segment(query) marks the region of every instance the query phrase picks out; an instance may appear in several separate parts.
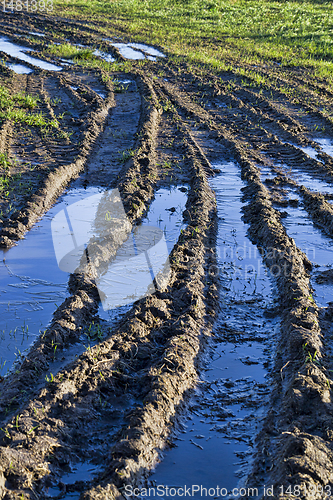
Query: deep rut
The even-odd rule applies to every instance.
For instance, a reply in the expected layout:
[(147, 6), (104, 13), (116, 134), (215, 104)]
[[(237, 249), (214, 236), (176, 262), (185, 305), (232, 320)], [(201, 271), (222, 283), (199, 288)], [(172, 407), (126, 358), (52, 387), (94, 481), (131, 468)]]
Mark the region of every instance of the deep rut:
[[(316, 224), (331, 242), (333, 214), (330, 193), (318, 193), (311, 189), (311, 178), (322, 191), (323, 183), (330, 187), (333, 161), (327, 142), (333, 141), (331, 121), (321, 108), (331, 109), (330, 92), (324, 83), (316, 85), (308, 74), (275, 69), (266, 85), (258, 88), (250, 77), (243, 81), (237, 72), (219, 75), (183, 62), (181, 70), (170, 60), (133, 64), (131, 72), (110, 74), (105, 69), (87, 70), (77, 65), (60, 73), (39, 72), (23, 77), (4, 70), (1, 82), (15, 92), (20, 85), (39, 100), (36, 112), (59, 124), (51, 130), (6, 121), (1, 125), (0, 152), (9, 156), (10, 165), (2, 167), (1, 177), (10, 187), (1, 191), (1, 246), (7, 250), (45, 214), (72, 180), (71, 189), (83, 191), (118, 188), (128, 218), (109, 239), (101, 235), (94, 241), (95, 254), (79, 271), (68, 276), (68, 297), (55, 311), (52, 320), (8, 376), (1, 380), (0, 498), (6, 499), (65, 498), (72, 493), (82, 500), (122, 498), (126, 485), (141, 486), (178, 430), (204, 365), (204, 348), (217, 349), (218, 343), (240, 341), (248, 366), (257, 365), (248, 353), (252, 344), (265, 344), (267, 353), (275, 349), (274, 359), (263, 358), (271, 386), (267, 388), (262, 381), (205, 380), (206, 395), (197, 394), (190, 410), (206, 418), (202, 409), (213, 401), (214, 431), (247, 443), (253, 450), (239, 450), (243, 465), (251, 455), (251, 467), (242, 472), (243, 485), (259, 488), (258, 497), (263, 496), (263, 484), (272, 486), (275, 498), (297, 498), (297, 485), (303, 485), (298, 498), (322, 498), (332, 484), (332, 439), (333, 427), (330, 371), (332, 302), (317, 305), (312, 280), (323, 279), (331, 294), (332, 280), (330, 266), (316, 274), (312, 260), (289, 234), (288, 217), (293, 218), (293, 207), (303, 204), (310, 233)], [(131, 230), (143, 220), (158, 190), (176, 187), (187, 195), (181, 233), (170, 254), (171, 276), (163, 288), (131, 305), (116, 322), (98, 317), (99, 297), (94, 272), (112, 260)], [(228, 241), (219, 232), (236, 211), (242, 239), (250, 238), (253, 251), (257, 247), (261, 267), (266, 266), (265, 289), (253, 273), (238, 281), (233, 261), (216, 253)], [(58, 34), (78, 43), (101, 42), (98, 31), (58, 19)], [(49, 19), (18, 17), (27, 44), (29, 31), (52, 26)], [(237, 211), (222, 194), (224, 174), (237, 194)], [(0, 23), (3, 34), (14, 32), (10, 15)], [(234, 417), (237, 405), (248, 415), (248, 426)], [(82, 347), (82, 338), (92, 329), (95, 333), (87, 349)], [(79, 26), (82, 33), (75, 40), (71, 30)], [(93, 474), (85, 475), (87, 465), (93, 467)], [(223, 268), (222, 278), (211, 270)], [(124, 59), (113, 49), (119, 65)], [(274, 328), (276, 346), (269, 338)], [(256, 72), (268, 76), (265, 67)], [(176, 206), (166, 207), (173, 214)], [(250, 390), (250, 400), (243, 395)]]

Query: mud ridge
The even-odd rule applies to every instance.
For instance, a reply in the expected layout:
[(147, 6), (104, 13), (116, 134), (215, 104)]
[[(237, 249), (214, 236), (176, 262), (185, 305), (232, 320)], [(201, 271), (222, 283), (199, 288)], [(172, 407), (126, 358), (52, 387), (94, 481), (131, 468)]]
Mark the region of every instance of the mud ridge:
[(89, 112), (86, 121), (86, 129), (83, 135), (83, 139), (79, 155), (73, 163), (62, 166), (51, 172), (42, 180), (42, 184), (37, 193), (32, 196), (24, 209), (15, 212), (2, 228), (0, 234), (0, 247), (4, 248), (8, 248), (14, 244), (16, 240), (23, 238), (25, 232), (29, 230), (38, 219), (49, 209), (66, 186), (71, 180), (75, 179), (84, 168), (88, 156), (92, 149), (93, 145), (101, 131), (105, 120), (113, 105), (113, 101), (105, 103), (100, 101), (97, 109)]
[[(33, 492), (47, 487), (51, 478), (56, 476), (66, 455), (68, 461), (72, 455), (73, 443), (79, 439), (72, 408), (76, 399), (75, 412), (84, 411), (85, 416), (90, 404), (96, 416), (96, 397), (100, 393), (106, 403), (106, 413), (113, 397), (128, 391), (130, 397), (138, 393), (144, 404), (127, 415), (125, 426), (113, 436), (114, 444), (108, 454), (103, 473), (98, 479), (98, 486), (92, 486), (81, 498), (115, 498), (124, 484), (137, 484), (154, 464), (167, 438), (178, 405), (182, 406), (185, 394), (195, 384), (197, 356), (210, 323), (205, 304), (209, 288), (205, 283), (205, 268), (212, 259), (212, 253), (206, 251), (206, 245), (213, 243), (215, 202), (208, 186), (202, 166), (195, 161), (188, 159), (192, 168), (191, 203), (188, 208), (191, 223), (183, 234), (172, 256), (178, 263), (174, 268), (172, 280), (166, 291), (145, 300), (134, 309), (122, 327), (108, 339), (81, 356), (74, 364), (57, 374), (51, 385), (42, 390), (38, 398), (31, 402), (19, 416), (19, 433), (27, 431), (25, 440), (20, 444), (21, 452), (16, 448), (17, 436), (11, 422), (7, 425), (3, 445), (10, 440), (12, 449), (1, 447), (3, 474), (7, 477), (11, 476), (10, 462), (21, 476), (19, 483), (13, 477), (13, 495), (23, 492), (29, 498), (33, 498)], [(32, 456), (38, 460), (39, 468), (31, 475)], [(37, 429), (30, 433), (32, 420), (36, 418), (36, 407), (38, 415)], [(62, 425), (57, 419), (61, 407)], [(55, 458), (49, 463), (50, 451)], [(44, 407), (44, 415), (38, 410)], [(211, 292), (211, 299), (214, 294), (214, 286)], [(69, 383), (72, 388), (68, 396)], [(52, 475), (47, 477), (48, 470)]]
[[(289, 166), (295, 166), (309, 172), (315, 177), (318, 173), (329, 174), (327, 181), (330, 182), (332, 174), (330, 161), (322, 162), (312, 158), (300, 149), (293, 145), (282, 141), (275, 135), (271, 134), (262, 127), (258, 130), (247, 116), (242, 122), (240, 118), (235, 119), (230, 123), (215, 113), (205, 109), (201, 106), (189, 99), (188, 95), (181, 95), (175, 87), (165, 82), (160, 83), (170, 100), (186, 113), (193, 117), (200, 124), (205, 124), (209, 130), (213, 130), (217, 132), (223, 141), (237, 137), (237, 143), (244, 142), (244, 146), (248, 148), (252, 148), (251, 155), (260, 163), (270, 160), (284, 162)], [(262, 156), (261, 151), (266, 153), (267, 158)]]
[(303, 198), (306, 209), (316, 224), (327, 234), (331, 237), (333, 236), (333, 208), (331, 204), (326, 201), (324, 196), (319, 193), (312, 192), (303, 186), (299, 187), (299, 191)]
[(135, 150), (135, 155), (125, 163), (123, 171), (119, 174), (118, 183), (119, 188), (127, 215), (130, 221), (140, 218), (144, 213), (150, 200), (152, 199), (156, 185), (157, 179), (156, 157), (155, 145), (160, 115), (157, 98), (154, 90), (149, 80), (144, 77), (138, 75), (136, 79), (140, 92), (152, 104), (144, 104), (138, 128), (140, 132)]
[[(285, 97), (288, 101), (300, 106), (300, 101), (303, 108), (311, 112), (313, 116), (322, 119), (330, 132), (332, 133), (332, 120), (330, 116), (324, 113), (321, 109), (322, 106), (326, 107), (331, 105), (331, 100), (326, 98), (322, 95), (323, 91), (330, 96), (331, 92), (326, 86), (321, 86), (319, 95), (308, 87), (317, 88), (315, 83), (309, 81), (309, 78), (303, 79), (290, 70), (286, 76), (281, 72), (276, 72), (271, 67), (269, 72), (264, 68), (260, 68), (260, 72), (268, 79), (268, 88), (272, 89), (277, 93)], [(250, 75), (245, 76), (254, 83), (256, 82), (256, 78)], [(307, 99), (302, 99), (305, 93)]]
[[(310, 264), (304, 254), (298, 250), (293, 241), (286, 234), (280, 222), (279, 217), (268, 201), (268, 193), (260, 181), (256, 167), (244, 161), (242, 165), (243, 174), (248, 183), (246, 194), (252, 200), (245, 210), (245, 217), (250, 226), (250, 234), (253, 240), (263, 248), (264, 259), (270, 269), (286, 269), (282, 276), (278, 276), (276, 280), (284, 310), (281, 328), (282, 335), (277, 354), (275, 370), (277, 375), (272, 393), (272, 406), (257, 440), (258, 452), (255, 458), (255, 467), (247, 483), (253, 486), (260, 484), (260, 478), (266, 476), (265, 483), (274, 486), (275, 498), (286, 498), (281, 487), (286, 491), (290, 485), (294, 492), (294, 486), (302, 484), (303, 491), (298, 498), (308, 498), (308, 492), (312, 489), (317, 492), (313, 498), (321, 498), (321, 494), (317, 487), (318, 482), (323, 486), (330, 484), (332, 477), (332, 456), (330, 435), (333, 423), (331, 415), (331, 398), (328, 380), (328, 373), (325, 367), (325, 355), (319, 323), (318, 309), (311, 297), (311, 292), (307, 270)], [(318, 356), (318, 363), (308, 362), (309, 356)], [(297, 498), (292, 494), (287, 498)], [(314, 421), (316, 430), (314, 434)]]
[[(214, 75), (210, 75), (214, 83), (210, 84), (205, 83), (202, 77), (196, 76), (195, 88), (193, 85), (193, 80), (187, 85), (182, 84), (183, 90), (187, 91), (187, 88), (193, 92), (194, 88), (201, 90), (202, 94), (202, 101), (209, 107), (214, 106), (211, 102), (212, 98), (215, 102), (222, 102), (223, 106), (240, 110), (248, 116), (252, 117), (255, 121), (268, 127), (273, 131), (277, 130), (283, 135), (290, 140), (291, 137), (298, 142), (307, 144), (309, 141), (304, 134), (306, 129), (300, 122), (289, 115), (281, 112), (274, 103), (268, 99), (263, 95), (239, 86), (234, 79), (224, 81)], [(177, 75), (173, 74), (176, 79)]]

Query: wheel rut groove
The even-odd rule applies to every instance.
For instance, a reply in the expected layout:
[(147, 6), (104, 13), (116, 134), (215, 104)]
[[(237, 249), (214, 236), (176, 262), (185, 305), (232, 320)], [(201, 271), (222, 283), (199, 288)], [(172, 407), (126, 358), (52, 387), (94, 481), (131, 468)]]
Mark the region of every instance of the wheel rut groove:
[[(333, 211), (329, 186), (332, 181), (332, 147), (331, 91), (324, 81), (316, 83), (306, 71), (272, 67), (242, 68), (235, 62), (233, 71), (217, 74), (205, 68), (169, 59), (128, 64), (99, 28), (50, 16), (9, 14), (0, 20), (1, 33), (34, 49), (34, 56), (42, 57), (43, 40), (29, 39), (29, 31), (45, 31), (47, 42), (69, 41), (105, 49), (117, 59), (114, 72), (104, 66), (89, 70), (78, 62), (60, 72), (36, 71), (28, 75), (17, 75), (7, 69), (1, 70), (1, 83), (13, 97), (20, 91), (38, 99), (36, 106), (27, 113), (35, 118), (40, 112), (49, 126), (38, 126), (3, 118), (0, 131), (1, 174), (0, 209), (0, 246), (8, 252), (50, 209), (65, 190), (118, 189), (128, 220), (110, 236), (101, 234), (91, 243), (95, 250), (88, 264), (83, 258), (77, 272), (68, 275), (68, 296), (56, 309), (48, 326), (33, 342), (11, 372), (0, 380), (0, 497), (6, 499), (64, 498), (73, 492), (82, 500), (125, 499), (124, 486), (143, 486), (180, 429), (203, 370), (205, 355), (216, 341), (214, 326), (216, 319), (225, 338), (236, 338), (239, 333), (226, 314), (244, 303), (231, 302), (231, 292), (226, 290), (229, 310), (221, 306), (223, 281), (210, 271), (217, 266), (218, 207), (213, 189), (219, 161), (232, 162), (245, 184), (240, 202), (250, 241), (257, 248), (270, 279), (275, 308), (262, 310), (255, 302), (248, 304), (247, 331), (256, 315), (280, 318), (280, 329), (269, 374), (271, 386), (257, 393), (254, 404), (260, 405), (270, 391), (269, 402), (259, 426), (244, 485), (260, 489), (259, 498), (264, 498), (263, 484), (274, 486), (275, 498), (286, 499), (285, 490), (303, 484), (300, 498), (307, 500), (311, 489), (317, 488), (314, 499), (322, 498), (317, 486), (330, 486), (333, 481), (331, 370), (331, 331), (332, 303), (319, 304), (313, 284), (325, 279), (325, 286), (333, 287), (330, 269), (320, 272), (287, 231), (293, 207), (300, 206), (310, 228), (319, 227), (329, 240), (332, 236)], [(187, 203), (181, 216), (182, 229), (170, 254), (171, 272), (169, 282), (153, 294), (142, 298), (120, 313), (117, 321), (102, 318), (96, 276), (111, 261), (132, 230), (140, 226), (161, 189), (186, 191)], [(91, 325), (99, 325), (99, 335), (84, 349), (83, 339)], [(92, 464), (95, 472), (83, 480), (72, 472), (83, 465)], [(258, 74), (267, 77), (267, 84), (257, 85)], [(309, 188), (312, 178), (319, 190)], [(169, 206), (170, 217), (178, 207)], [(56, 39), (49, 30), (58, 32)]]

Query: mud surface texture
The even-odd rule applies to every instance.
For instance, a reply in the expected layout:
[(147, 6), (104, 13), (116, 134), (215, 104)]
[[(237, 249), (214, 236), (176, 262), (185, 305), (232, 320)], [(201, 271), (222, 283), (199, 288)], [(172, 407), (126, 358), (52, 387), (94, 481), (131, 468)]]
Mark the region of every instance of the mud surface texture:
[[(238, 166), (246, 186), (243, 195), (243, 211), (250, 238), (256, 244), (269, 271), (276, 295), (276, 308), (266, 314), (281, 314), (280, 336), (275, 351), (269, 411), (263, 419), (246, 486), (262, 488), (265, 484), (274, 488), (274, 499), (323, 499), (333, 484), (331, 362), (331, 335), (332, 303), (318, 307), (310, 276), (315, 265), (288, 234), (288, 208), (301, 205), (312, 224), (330, 238), (333, 230), (333, 210), (329, 193), (321, 192), (320, 182), (332, 183), (333, 158), (320, 146), (320, 139), (333, 139), (331, 94), (323, 82), (318, 90), (309, 72), (275, 67), (274, 76), (262, 89), (230, 72), (219, 74), (186, 62), (176, 64), (167, 58), (132, 64), (112, 73), (101, 65), (85, 65), (78, 60), (54, 72), (33, 68), (32, 74), (17, 74), (1, 65), (1, 85), (13, 100), (13, 110), (21, 109), (20, 92), (36, 100), (34, 107), (22, 106), (27, 118), (17, 119), (9, 112), (0, 116), (1, 221), (0, 246), (6, 250), (15, 245), (50, 208), (72, 180), (84, 187), (119, 188), (128, 220), (111, 235), (102, 235), (93, 241), (94, 258), (69, 277), (69, 297), (57, 307), (48, 328), (36, 340), (15, 368), (0, 383), (0, 496), (3, 500), (62, 498), (75, 491), (81, 500), (122, 499), (125, 485), (141, 486), (161, 457), (197, 383), (204, 348), (210, 340), (214, 321), (219, 309), (219, 279), (208, 271), (215, 266), (216, 202), (208, 180), (217, 173), (213, 160), (222, 160), (214, 145), (218, 144)], [(148, 210), (158, 188), (186, 185), (188, 198), (182, 221), (186, 224), (170, 254), (171, 278), (159, 291), (136, 302), (114, 323), (98, 318), (99, 296), (95, 279)], [(66, 20), (8, 13), (0, 19), (1, 35), (33, 49), (35, 55), (61, 66), (60, 57), (50, 57), (45, 46), (69, 38), (71, 43), (103, 47), (122, 65), (124, 58), (97, 30)], [(92, 476), (65, 482), (63, 477), (87, 462), (95, 469)], [(66, 352), (89, 331), (93, 340), (80, 355), (69, 357)], [(309, 176), (320, 186), (316, 191), (304, 186), (293, 172)], [(322, 277), (330, 287), (333, 282), (329, 268)], [(45, 32), (46, 38), (32, 38), (28, 32)], [(99, 325), (98, 334), (91, 333), (91, 325)], [(57, 29), (57, 40), (48, 32)], [(19, 62), (5, 54), (5, 61)], [(256, 67), (264, 76), (268, 69)]]

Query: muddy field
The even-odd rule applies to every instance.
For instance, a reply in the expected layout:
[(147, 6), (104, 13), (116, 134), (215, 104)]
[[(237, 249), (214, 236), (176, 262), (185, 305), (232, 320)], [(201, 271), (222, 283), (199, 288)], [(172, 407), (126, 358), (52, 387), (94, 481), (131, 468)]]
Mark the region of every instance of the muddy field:
[[(13, 96), (23, 92), (38, 100), (28, 116), (43, 118), (46, 124), (1, 115), (0, 146), (1, 287), (0, 392), (0, 499), (67, 499), (94, 500), (128, 498), (133, 488), (139, 488), (133, 498), (145, 498), (144, 488), (166, 485), (175, 488), (197, 484), (221, 490), (214, 498), (328, 499), (333, 491), (332, 325), (333, 309), (333, 164), (332, 95), (328, 87), (300, 68), (256, 67), (268, 80), (264, 87), (230, 72), (217, 75), (209, 69), (174, 61), (164, 48), (129, 45), (125, 35), (103, 38), (100, 27), (72, 21), (7, 12), (0, 17), (1, 85)], [(171, 266), (166, 279), (134, 303), (120, 302), (121, 288), (113, 290), (117, 307), (102, 308), (99, 281), (131, 233), (133, 237), (153, 225), (164, 233)], [(61, 268), (55, 257), (51, 228), (57, 214), (92, 196), (102, 198), (105, 191), (118, 189), (125, 212), (121, 224), (103, 230), (89, 242), (89, 255), (76, 270)], [(118, 70), (111, 73), (105, 67), (50, 55), (47, 46), (65, 43), (94, 50), (94, 59), (118, 62)], [(191, 496), (202, 499), (205, 495), (196, 490)], [(51, 65), (40, 69), (38, 60)]]

